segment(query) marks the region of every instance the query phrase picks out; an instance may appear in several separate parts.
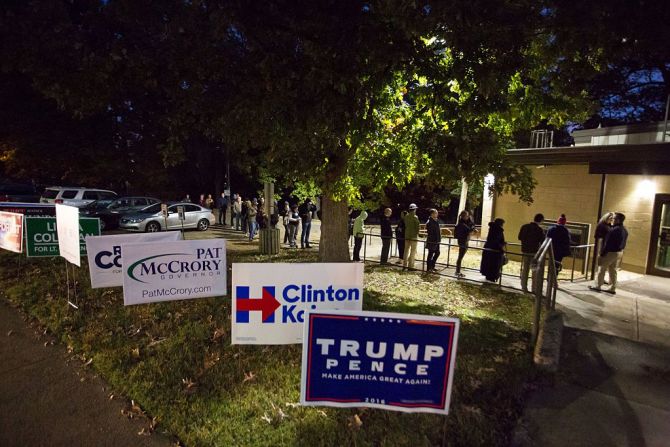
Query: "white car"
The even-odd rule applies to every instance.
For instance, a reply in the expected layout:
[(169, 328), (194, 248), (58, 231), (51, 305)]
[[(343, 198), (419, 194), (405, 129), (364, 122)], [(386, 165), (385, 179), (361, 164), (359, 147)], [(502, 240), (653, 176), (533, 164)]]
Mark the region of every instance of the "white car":
[(113, 191), (98, 189), (78, 187), (49, 187), (45, 189), (40, 198), (40, 203), (61, 204), (79, 207), (85, 206), (95, 201), (111, 201), (117, 198), (117, 194)]
[[(191, 203), (178, 203), (170, 204), (167, 209), (168, 213), (166, 218), (161, 211), (161, 204), (157, 203), (130, 214), (124, 215), (119, 222), (119, 228), (131, 231), (136, 231), (155, 232), (164, 230), (195, 229), (202, 231), (206, 230), (215, 223), (215, 218), (211, 210)], [(183, 216), (184, 217), (183, 224), (178, 211), (178, 207), (183, 207), (184, 211)]]

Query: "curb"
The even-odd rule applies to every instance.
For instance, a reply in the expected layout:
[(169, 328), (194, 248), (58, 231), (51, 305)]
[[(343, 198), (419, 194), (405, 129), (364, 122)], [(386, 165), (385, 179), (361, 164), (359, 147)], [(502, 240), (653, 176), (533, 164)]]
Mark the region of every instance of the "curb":
[(542, 326), (540, 330), (535, 348), (533, 360), (536, 366), (540, 369), (547, 372), (554, 373), (558, 370), (560, 355), (564, 323), (563, 318), (563, 314), (557, 311), (549, 311), (546, 315)]

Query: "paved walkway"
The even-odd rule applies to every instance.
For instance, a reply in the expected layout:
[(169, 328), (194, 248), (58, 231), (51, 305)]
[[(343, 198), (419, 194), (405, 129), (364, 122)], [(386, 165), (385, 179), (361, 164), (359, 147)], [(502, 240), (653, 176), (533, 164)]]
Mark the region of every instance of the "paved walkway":
[(118, 399), (109, 399), (110, 392), (103, 381), (82, 368), (79, 361), (68, 362), (69, 357), (61, 345), (50, 343), (48, 338), (38, 336), (21, 318), (19, 312), (0, 302), (0, 396), (0, 446), (6, 447), (47, 446), (108, 446), (112, 447), (131, 446), (173, 446), (169, 439), (157, 433), (148, 436), (137, 434), (143, 430), (147, 431), (151, 421), (144, 417), (136, 417), (131, 420), (121, 414), (130, 405)]

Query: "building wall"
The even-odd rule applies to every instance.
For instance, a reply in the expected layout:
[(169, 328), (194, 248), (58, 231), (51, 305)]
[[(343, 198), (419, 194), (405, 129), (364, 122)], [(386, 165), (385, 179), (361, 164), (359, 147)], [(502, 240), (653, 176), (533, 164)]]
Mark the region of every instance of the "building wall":
[[(590, 223), (592, 225), (589, 243), (593, 243), (593, 232), (599, 216), (597, 216), (600, 190), (601, 175), (588, 174), (588, 165), (564, 165), (539, 168), (531, 167), (534, 176), (538, 183), (533, 196), (535, 202), (530, 205), (520, 202), (517, 196), (508, 193), (494, 199), (492, 217), (501, 217), (506, 220), (505, 233), (507, 242), (517, 242), (518, 231), (521, 225), (531, 221), (534, 215), (539, 212), (544, 214), (547, 222), (555, 221), (563, 212), (570, 222)], [(653, 176), (611, 175), (607, 177), (604, 211), (621, 211), (627, 216), (625, 224), (629, 231), (629, 239), (622, 266), (631, 271), (645, 272), (651, 230), (654, 195), (658, 193), (670, 193), (670, 176)]]

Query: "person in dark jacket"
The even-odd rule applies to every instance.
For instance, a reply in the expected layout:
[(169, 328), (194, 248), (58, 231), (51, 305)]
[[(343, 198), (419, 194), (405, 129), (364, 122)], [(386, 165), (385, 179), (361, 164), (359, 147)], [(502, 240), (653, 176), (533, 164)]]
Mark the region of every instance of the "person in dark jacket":
[(404, 237), (405, 229), (404, 218), (407, 213), (408, 212), (403, 210), (400, 215), (400, 220), (395, 230), (397, 247), (398, 253), (399, 258), (401, 263), (404, 258)]
[(393, 230), (391, 226), (390, 219), (392, 212), (391, 208), (385, 208), (383, 216), (380, 223), (381, 229), (382, 249), (380, 263), (383, 264), (387, 264), (388, 260), (389, 252), (393, 235)]
[(218, 218), (218, 224), (226, 227), (226, 216), (227, 210), (229, 203), (228, 196), (225, 195), (225, 192), (222, 192), (219, 198), (217, 198), (216, 205), (219, 211)]
[(565, 214), (561, 214), (556, 225), (552, 226), (547, 232), (547, 237), (552, 239), (552, 247), (557, 271), (562, 270), (562, 259), (565, 257), (570, 255), (570, 235), (569, 231), (565, 225), (567, 221)]
[(527, 286), (531, 262), (545, 238), (545, 234), (544, 230), (540, 225), (544, 220), (544, 216), (539, 213), (534, 216), (534, 218), (532, 222), (522, 225), (517, 238), (521, 241), (522, 249), (521, 286), (523, 291), (528, 292), (528, 287)]
[[(623, 225), (625, 218), (624, 214), (617, 212), (614, 216), (614, 225), (605, 238), (604, 244), (600, 253), (601, 260), (598, 272), (596, 286), (589, 286), (590, 289), (600, 292), (601, 291), (613, 294), (616, 294), (617, 278), (617, 268), (620, 263), (627, 243), (628, 231)], [(610, 281), (610, 285), (609, 289), (601, 289), (604, 282), (605, 272), (609, 272)]]
[(600, 265), (600, 253), (603, 247), (605, 238), (611, 229), (614, 218), (614, 212), (606, 212), (601, 218), (596, 226), (594, 238), (595, 238), (594, 255), (596, 261), (595, 265), (598, 266)]
[(301, 248), (311, 248), (309, 241), (311, 226), (313, 212), (316, 210), (316, 206), (312, 204), (310, 198), (306, 198), (303, 204), (299, 208), (299, 213), (301, 218), (302, 228), (300, 240), (301, 240)]
[(506, 246), (503, 227), (505, 222), (502, 218), (496, 218), (494, 221), (489, 223), (489, 229), (482, 256), (480, 267), (480, 273), (485, 276), (487, 280), (494, 282), (497, 281), (500, 275), (504, 257), (504, 250)]
[(468, 249), (468, 246), (471, 235), (475, 230), (475, 225), (471, 218), (470, 214), (467, 210), (463, 210), (460, 214), (457, 224), (454, 231), (457, 241), (459, 249), (455, 273), (458, 278), (462, 278), (466, 276), (461, 271), (461, 267), (462, 261)]
[(427, 238), (426, 242), (428, 251), (427, 262), (427, 272), (437, 272), (436, 268), (436, 262), (440, 254), (441, 232), (438, 217), (438, 211), (435, 209), (430, 209), (430, 216), (426, 223)]

